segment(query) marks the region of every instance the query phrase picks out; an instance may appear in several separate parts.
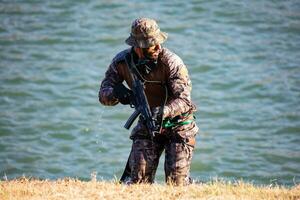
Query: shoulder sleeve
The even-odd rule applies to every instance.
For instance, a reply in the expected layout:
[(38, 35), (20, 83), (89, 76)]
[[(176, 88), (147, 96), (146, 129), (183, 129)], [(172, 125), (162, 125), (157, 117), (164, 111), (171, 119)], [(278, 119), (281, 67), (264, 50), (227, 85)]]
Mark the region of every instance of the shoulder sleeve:
[(191, 91), (192, 87), (187, 68), (183, 62), (176, 54), (170, 53), (167, 57), (167, 62), (169, 70), (169, 75), (167, 83), (168, 84), (169, 94), (170, 95), (168, 99), (167, 103), (164, 109), (164, 117), (174, 117), (181, 114), (191, 111), (193, 107), (193, 105), (191, 101)]
[(101, 104), (111, 106), (115, 105), (119, 102), (118, 101), (117, 99), (113, 97), (113, 89), (116, 84), (123, 82), (124, 79), (122, 78), (118, 72), (118, 65), (121, 61), (122, 63), (122, 57), (123, 53), (119, 53), (112, 61), (107, 70), (104, 78), (100, 85), (99, 94), (98, 92), (99, 101)]

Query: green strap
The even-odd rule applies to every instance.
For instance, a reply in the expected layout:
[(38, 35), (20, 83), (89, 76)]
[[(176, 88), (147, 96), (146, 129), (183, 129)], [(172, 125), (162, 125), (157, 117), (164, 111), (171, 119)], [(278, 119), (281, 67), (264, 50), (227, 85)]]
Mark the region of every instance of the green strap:
[[(185, 125), (189, 124), (193, 122), (195, 118), (195, 116), (193, 116), (193, 119), (191, 119), (183, 121), (178, 122), (174, 121), (175, 122), (171, 121), (175, 118), (171, 119), (173, 118), (168, 118), (163, 121), (162, 126), (164, 128), (170, 128), (172, 127)], [(183, 116), (187, 116), (187, 114), (183, 114), (185, 115), (180, 115)]]

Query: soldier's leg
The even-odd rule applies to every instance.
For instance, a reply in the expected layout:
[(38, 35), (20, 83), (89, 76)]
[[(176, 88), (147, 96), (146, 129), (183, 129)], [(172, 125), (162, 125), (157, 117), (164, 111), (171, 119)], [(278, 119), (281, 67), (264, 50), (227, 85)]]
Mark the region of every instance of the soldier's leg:
[(193, 154), (194, 149), (194, 145), (191, 145), (192, 143), (194, 144), (194, 142), (195, 138), (190, 138), (188, 139), (193, 142), (187, 142), (176, 140), (171, 141), (166, 144), (165, 149), (166, 153), (165, 162), (165, 168), (166, 182), (169, 183), (177, 185), (185, 185), (189, 184), (190, 179), (189, 175), (191, 162)]
[(125, 168), (119, 182), (122, 183), (123, 183), (127, 184), (131, 182), (131, 170), (130, 161), (132, 153), (132, 149), (131, 151), (128, 158)]
[(159, 144), (154, 142), (149, 139), (134, 139), (133, 142), (132, 148), (132, 152), (130, 157), (131, 177), (131, 181), (134, 183), (153, 183), (154, 181), (155, 175), (159, 160), (159, 158), (162, 152), (162, 148)]

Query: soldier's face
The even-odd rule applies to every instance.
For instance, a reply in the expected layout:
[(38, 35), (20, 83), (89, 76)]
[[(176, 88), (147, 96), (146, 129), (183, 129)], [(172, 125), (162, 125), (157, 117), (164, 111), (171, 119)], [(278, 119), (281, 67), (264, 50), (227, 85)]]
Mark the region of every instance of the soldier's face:
[(142, 48), (142, 50), (144, 57), (149, 58), (147, 59), (157, 60), (160, 52), (161, 50), (161, 46), (162, 45), (158, 44), (157, 45), (149, 47), (150, 48)]

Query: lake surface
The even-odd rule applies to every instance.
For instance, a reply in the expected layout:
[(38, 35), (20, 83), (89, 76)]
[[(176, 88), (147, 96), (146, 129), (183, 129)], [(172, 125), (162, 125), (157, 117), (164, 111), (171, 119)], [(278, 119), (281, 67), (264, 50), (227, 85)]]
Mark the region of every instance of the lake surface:
[[(122, 127), (133, 110), (126, 106), (104, 107), (98, 103), (98, 91), (100, 83), (111, 60), (118, 52), (128, 47), (123, 41), (128, 37), (132, 21), (137, 17), (145, 16), (157, 19), (162, 30), (169, 33), (169, 37), (164, 46), (178, 54), (188, 67), (193, 85), (192, 99), (198, 107), (197, 120), (200, 129), (190, 174), (197, 180), (206, 181), (216, 178), (228, 180), (241, 180), (257, 184), (276, 184), (292, 186), (300, 183), (300, 1), (294, 0), (283, 1), (269, 0), (241, 1), (227, 0), (221, 1), (195, 0), (162, 2), (153, 0), (149, 1), (74, 1), (70, 0), (54, 1), (6, 1), (0, 2), (0, 180), (12, 179), (23, 175), (48, 179), (71, 177), (87, 180), (96, 175), (98, 180), (109, 180), (120, 177), (125, 166), (130, 149), (129, 131)], [(157, 173), (157, 182), (164, 182), (163, 157)]]

